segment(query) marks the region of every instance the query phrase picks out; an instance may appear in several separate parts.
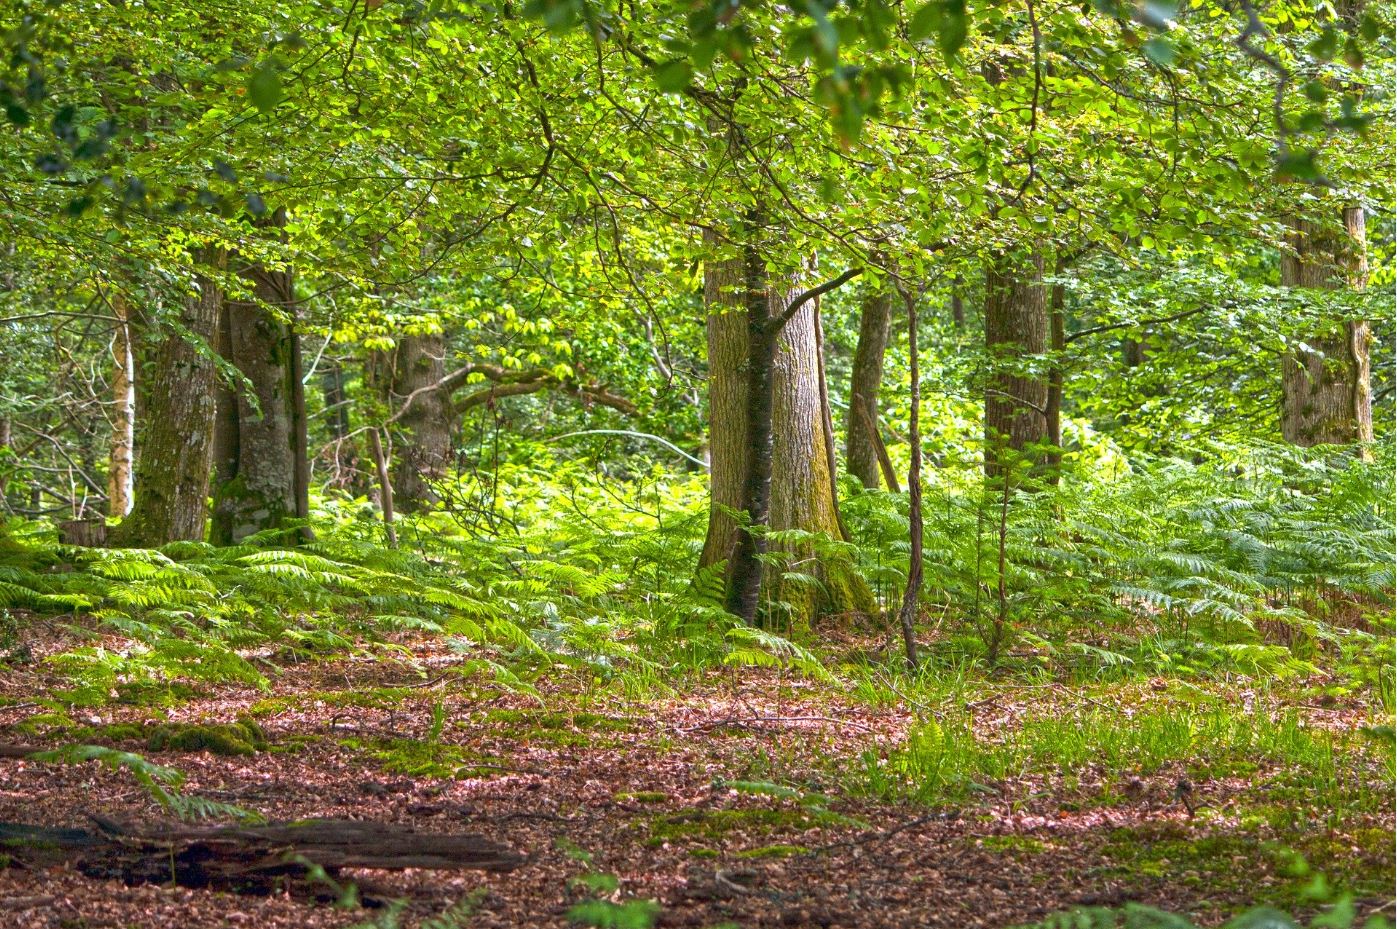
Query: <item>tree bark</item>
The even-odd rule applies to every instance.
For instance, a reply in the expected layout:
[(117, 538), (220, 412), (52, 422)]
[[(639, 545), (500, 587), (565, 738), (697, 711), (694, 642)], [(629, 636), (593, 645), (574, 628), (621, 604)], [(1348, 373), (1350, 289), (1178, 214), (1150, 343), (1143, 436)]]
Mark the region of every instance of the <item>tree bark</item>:
[[(411, 513), (427, 508), (439, 499), (432, 485), (446, 477), (451, 459), (452, 408), (449, 392), (444, 389), (428, 389), (418, 394), (398, 422), (399, 432), (393, 443), (399, 454), (393, 480), (396, 502), (403, 513)], [(439, 334), (405, 336), (397, 342), (390, 391), (390, 403), (396, 407), (417, 391), (442, 381), (445, 375), (445, 337)]]
[(222, 302), (222, 291), (209, 279), (198, 276), (194, 293), (187, 297), (182, 308), (180, 322), (189, 335), (206, 343), (202, 352), (181, 333), (168, 332), (155, 351), (139, 460), (135, 469), (133, 510), (111, 534), (114, 545), (154, 547), (178, 540), (202, 540), (204, 536), (214, 433), (216, 370), (206, 351), (214, 343)]
[(112, 429), (108, 475), (108, 515), (123, 517), (130, 513), (134, 494), (133, 476), (135, 429), (136, 374), (128, 304), (125, 296), (118, 292), (113, 292), (110, 305), (116, 320), (112, 344), (113, 371), (111, 384), (113, 399)]
[[(1366, 320), (1343, 320), (1306, 338), (1310, 350), (1299, 349), (1282, 360), (1282, 433), (1286, 441), (1304, 447), (1329, 444), (1370, 443), (1373, 439), (1370, 375), (1370, 345), (1372, 338)], [(1361, 206), (1348, 206), (1343, 209), (1344, 234), (1336, 235), (1314, 221), (1293, 217), (1288, 238), (1289, 250), (1281, 256), (1281, 278), (1283, 286), (1317, 290), (1364, 289), (1367, 279), (1365, 215)]]
[(1049, 445), (1048, 479), (1054, 486), (1060, 482), (1062, 455), (1062, 409), (1065, 374), (1064, 370), (1065, 334), (1065, 285), (1059, 283), (1052, 286), (1049, 316), (1049, 348), (1051, 352), (1045, 406), (1047, 437)]
[[(826, 420), (820, 401), (818, 344), (813, 300), (804, 305), (783, 327), (773, 326), (800, 290), (788, 282), (768, 281), (759, 251), (749, 246), (741, 257), (709, 261), (705, 268), (705, 295), (708, 311), (711, 490), (710, 523), (701, 562), (703, 567), (727, 561), (728, 609), (749, 621), (756, 616), (759, 599), (787, 604), (792, 627), (806, 627), (818, 612), (872, 611), (872, 596), (849, 562), (836, 558), (817, 558), (809, 542), (779, 546), (787, 563), (801, 562), (799, 573), (818, 578), (819, 587), (784, 577), (784, 571), (763, 568), (759, 558), (766, 548), (762, 534), (745, 532), (729, 512), (747, 512), (754, 523), (774, 530), (799, 529), (841, 538), (827, 451)], [(717, 243), (711, 233), (705, 238), (713, 249)]]
[(289, 307), (293, 302), (291, 272), (247, 264), (240, 271), (251, 292), (250, 299), (227, 301), (224, 337), (225, 356), (249, 382), (222, 393), (219, 415), (218, 470), (210, 541), (220, 545), (235, 544), (255, 533), (283, 526), (298, 515), (297, 470), (298, 423), (294, 408), (292, 330), (269, 307)]
[(918, 653), (915, 635), (915, 625), (919, 612), (919, 600), (923, 577), (923, 538), (924, 532), (921, 485), (920, 384), (917, 311), (915, 294), (904, 287), (898, 287), (906, 309), (908, 333), (910, 385), (909, 392), (910, 410), (908, 426), (909, 430), (910, 458), (908, 477), (909, 499), (909, 569), (907, 583), (899, 613), (899, 624), (903, 635), (905, 655), (909, 668), (915, 670), (918, 664)]
[(985, 402), (985, 468), (987, 476), (998, 476), (1012, 460), (1048, 440), (1047, 402), (1048, 386), (1045, 375), (1027, 370), (1026, 364), (1047, 350), (1048, 323), (1043, 280), (1043, 256), (1037, 248), (1025, 256), (1000, 256), (986, 273), (985, 334), (992, 367)]
[(859, 335), (852, 367), (849, 401), (849, 413), (846, 425), (846, 467), (866, 488), (877, 488), (879, 484), (879, 465), (875, 436), (885, 353), (888, 344), (894, 294), (886, 287), (868, 287), (862, 305)]

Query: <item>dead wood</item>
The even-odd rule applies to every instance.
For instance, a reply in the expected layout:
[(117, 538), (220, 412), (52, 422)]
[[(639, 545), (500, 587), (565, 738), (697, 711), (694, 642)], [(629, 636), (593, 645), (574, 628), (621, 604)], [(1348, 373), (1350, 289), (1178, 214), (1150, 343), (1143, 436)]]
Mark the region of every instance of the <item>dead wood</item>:
[(0, 822), (0, 846), (12, 863), (32, 867), (68, 863), (87, 876), (122, 880), (129, 884), (159, 883), (263, 895), (299, 883), (308, 885), (335, 876), (342, 868), (511, 871), (526, 859), (502, 844), (476, 834), (422, 832), (402, 824), (349, 820), (313, 820), (257, 826), (194, 827), (176, 824), (131, 827), (94, 815), (95, 829), (59, 828)]

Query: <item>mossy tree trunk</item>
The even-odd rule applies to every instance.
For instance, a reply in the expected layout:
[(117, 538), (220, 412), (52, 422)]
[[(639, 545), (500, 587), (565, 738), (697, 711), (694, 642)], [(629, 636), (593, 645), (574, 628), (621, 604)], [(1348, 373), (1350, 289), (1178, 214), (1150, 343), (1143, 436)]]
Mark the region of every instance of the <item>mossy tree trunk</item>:
[[(1331, 444), (1367, 443), (1373, 440), (1370, 374), (1370, 346), (1372, 339), (1366, 320), (1336, 320), (1305, 338), (1308, 349), (1299, 349), (1282, 359), (1282, 433), (1286, 441), (1304, 447)], [(1319, 222), (1294, 217), (1290, 220), (1289, 249), (1281, 258), (1281, 281), (1287, 287), (1318, 290), (1363, 289), (1367, 280), (1365, 218), (1362, 206), (1348, 206), (1343, 209), (1343, 232), (1331, 231)]]
[(894, 295), (887, 287), (870, 287), (866, 290), (861, 310), (860, 329), (851, 374), (848, 418), (846, 425), (846, 467), (866, 488), (879, 487), (879, 463), (874, 432), (877, 428), (885, 352), (888, 344)]
[[(183, 302), (179, 323), (188, 334), (166, 332), (153, 352), (152, 375), (144, 406), (140, 450), (134, 477), (135, 496), (131, 512), (111, 534), (113, 545), (152, 547), (179, 540), (203, 540), (214, 440), (216, 370), (208, 351), (214, 342), (222, 305), (222, 292), (214, 282), (201, 276), (195, 280), (195, 290)], [(201, 347), (191, 342), (189, 337), (205, 342)]]
[(1050, 434), (1047, 411), (1049, 386), (1043, 364), (1032, 365), (1036, 356), (1040, 361), (1048, 346), (1049, 327), (1041, 251), (1036, 248), (1028, 254), (999, 256), (986, 271), (985, 332), (991, 367), (985, 398), (985, 472), (990, 478), (1002, 474), (1009, 463), (1046, 446)]
[(281, 527), (298, 516), (297, 459), (297, 422), (293, 376), (293, 331), (274, 308), (290, 308), (293, 304), (291, 272), (248, 264), (239, 271), (251, 292), (249, 299), (227, 300), (220, 350), (248, 382), (220, 391), (214, 505), (210, 537), (215, 544), (234, 544), (257, 532)]
[(397, 462), (392, 479), (395, 502), (400, 511), (407, 513), (422, 510), (438, 500), (434, 485), (447, 476), (451, 458), (452, 413), (450, 393), (440, 385), (445, 375), (445, 337), (439, 334), (405, 336), (398, 341), (394, 355), (389, 400), (394, 411), (403, 406), (410, 396), (414, 398), (398, 422), (394, 448), (397, 453)]
[[(818, 343), (814, 302), (807, 303), (780, 330), (773, 330), (768, 401), (758, 395), (765, 386), (752, 380), (753, 333), (784, 313), (799, 290), (788, 282), (765, 279), (761, 254), (749, 244), (738, 257), (718, 257), (705, 264), (705, 296), (708, 312), (711, 497), (709, 528), (701, 560), (703, 566), (727, 562), (729, 591), (735, 594), (747, 585), (733, 570), (751, 562), (741, 548), (750, 538), (728, 511), (745, 512), (755, 495), (758, 509), (766, 508), (770, 530), (796, 529), (841, 538), (827, 447), (827, 416), (820, 401)], [(773, 544), (790, 570), (766, 567), (758, 584), (765, 602), (786, 604), (782, 614), (793, 629), (806, 628), (817, 614), (873, 610), (872, 594), (847, 559), (820, 554), (810, 542)], [(762, 442), (754, 443), (753, 417), (769, 416), (769, 496), (764, 501), (753, 477)], [(705, 237), (711, 249), (718, 249), (715, 235)]]

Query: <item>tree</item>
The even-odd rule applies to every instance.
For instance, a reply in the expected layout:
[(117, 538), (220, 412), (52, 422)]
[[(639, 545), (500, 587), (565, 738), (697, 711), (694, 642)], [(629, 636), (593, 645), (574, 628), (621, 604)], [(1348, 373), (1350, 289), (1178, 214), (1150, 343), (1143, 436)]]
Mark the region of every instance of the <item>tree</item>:
[[(1326, 320), (1320, 329), (1307, 336), (1304, 343), (1282, 360), (1282, 434), (1287, 441), (1303, 447), (1327, 444), (1367, 443), (1373, 440), (1370, 377), (1370, 333), (1367, 321), (1357, 319)], [(1289, 223), (1288, 248), (1281, 257), (1281, 278), (1283, 286), (1316, 291), (1363, 290), (1367, 279), (1365, 214), (1362, 206), (1349, 205), (1342, 208), (1342, 232), (1335, 231), (1327, 222), (1293, 216)]]
[[(851, 373), (848, 416), (846, 428), (846, 467), (866, 488), (879, 487), (879, 437), (878, 432), (879, 402), (885, 354), (887, 348), (895, 294), (886, 288), (871, 287), (866, 289), (861, 306), (859, 334)], [(896, 489), (895, 484), (889, 483), (890, 489)]]
[[(715, 252), (704, 268), (709, 344), (710, 520), (700, 564), (707, 567), (725, 561), (729, 609), (747, 621), (755, 619), (759, 596), (789, 605), (792, 626), (806, 626), (818, 612), (870, 611), (871, 595), (847, 558), (818, 556), (811, 541), (777, 544), (786, 561), (803, 561), (800, 579), (785, 578), (785, 571), (765, 567), (761, 557), (767, 552), (763, 531), (799, 530), (842, 538), (827, 449), (826, 413), (821, 404), (814, 294), (794, 288), (795, 279), (768, 275), (761, 252), (748, 240), (737, 257), (720, 255), (714, 233), (704, 236)], [(759, 224), (748, 222), (743, 231), (755, 236)], [(733, 515), (746, 514), (746, 526)]]
[(1042, 446), (1049, 438), (1047, 378), (1041, 367), (1041, 358), (1048, 347), (1049, 324), (1043, 279), (1043, 254), (1038, 246), (1028, 252), (998, 255), (986, 269), (985, 332), (991, 367), (985, 399), (985, 472), (992, 477), (1004, 473), (1010, 461), (1019, 454)]
[(226, 300), (219, 349), (246, 382), (220, 392), (215, 460), (217, 468), (210, 539), (216, 544), (233, 544), (257, 532), (278, 528), (301, 516), (306, 508), (300, 501), (298, 448), (305, 447), (298, 433), (306, 427), (297, 413), (297, 394), (302, 385), (294, 360), (296, 335), (281, 315), (294, 306), (293, 279), (290, 270), (269, 268), (248, 260), (239, 271), (249, 291), (246, 297)]
[(123, 294), (114, 290), (109, 301), (114, 323), (111, 347), (112, 365), (111, 387), (113, 406), (108, 477), (108, 515), (122, 517), (130, 513), (134, 494), (133, 475), (136, 409), (136, 369), (128, 302)]
[(393, 356), (389, 395), (390, 405), (397, 407), (413, 396), (415, 401), (405, 408), (398, 422), (400, 436), (393, 444), (398, 457), (392, 480), (396, 504), (402, 513), (411, 513), (428, 507), (438, 499), (432, 485), (445, 477), (450, 460), (453, 414), (450, 392), (439, 385), (445, 376), (446, 341), (441, 333), (402, 336), (397, 342)]
[(134, 481), (135, 497), (131, 512), (110, 536), (117, 545), (151, 547), (179, 540), (204, 539), (211, 465), (213, 460), (216, 401), (216, 370), (209, 348), (215, 340), (222, 304), (222, 291), (210, 277), (196, 272), (191, 291), (182, 303), (178, 328), (167, 327), (156, 349)]

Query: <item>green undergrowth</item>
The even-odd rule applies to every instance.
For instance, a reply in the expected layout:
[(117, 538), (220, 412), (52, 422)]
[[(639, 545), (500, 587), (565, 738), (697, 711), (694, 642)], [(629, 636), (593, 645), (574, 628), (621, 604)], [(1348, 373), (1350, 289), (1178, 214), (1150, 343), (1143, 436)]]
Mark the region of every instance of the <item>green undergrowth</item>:
[(1061, 715), (1031, 716), (995, 732), (978, 733), (965, 712), (925, 719), (911, 729), (903, 743), (886, 752), (866, 750), (845, 782), (851, 792), (886, 800), (907, 800), (932, 805), (964, 802), (978, 794), (998, 794), (1004, 784), (1027, 795), (1030, 787), (1013, 788), (1014, 782), (1039, 776), (1051, 777), (1058, 791), (1090, 790), (1098, 803), (1121, 801), (1125, 779), (1163, 774), (1199, 782), (1225, 778), (1249, 778), (1249, 792), (1270, 806), (1280, 804), (1294, 810), (1327, 807), (1336, 817), (1379, 812), (1389, 805), (1393, 771), (1392, 755), (1381, 743), (1360, 732), (1337, 732), (1307, 724), (1296, 710), (1248, 713), (1225, 706), (1143, 706), (1127, 711), (1094, 707)]
[(477, 753), (459, 745), (405, 738), (351, 738), (339, 739), (339, 744), (349, 749), (359, 752), (381, 770), (387, 773), (434, 779), (465, 779), (497, 776), (510, 770), (502, 759)]
[(1325, 874), (1327, 880), (1360, 896), (1379, 896), (1390, 892), (1397, 877), (1392, 862), (1393, 834), (1390, 829), (1364, 828), (1343, 836), (1317, 831), (1287, 834), (1283, 841), (1254, 830), (1220, 831), (1199, 835), (1175, 823), (1152, 823), (1111, 831), (1101, 855), (1109, 862), (1100, 872), (1107, 877), (1136, 881), (1145, 880), (1186, 887), (1206, 894), (1225, 894), (1260, 903), (1289, 907), (1305, 904), (1310, 883), (1295, 881), (1297, 869), (1308, 875), (1311, 869)]

